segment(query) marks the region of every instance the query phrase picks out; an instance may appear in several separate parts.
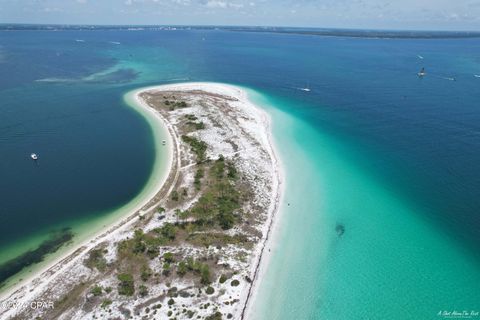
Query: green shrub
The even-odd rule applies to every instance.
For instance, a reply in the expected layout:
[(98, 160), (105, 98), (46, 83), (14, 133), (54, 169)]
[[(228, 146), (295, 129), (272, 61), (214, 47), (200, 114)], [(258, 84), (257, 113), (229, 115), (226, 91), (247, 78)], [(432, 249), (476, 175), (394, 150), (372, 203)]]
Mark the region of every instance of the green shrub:
[(104, 299), (101, 305), (101, 308), (105, 308), (110, 305), (112, 304), (112, 300), (108, 299)]
[(211, 282), (210, 277), (210, 270), (208, 265), (204, 264), (201, 268), (200, 270), (201, 278), (201, 283), (205, 285), (210, 283)]
[(197, 191), (200, 190), (201, 186), (201, 180), (204, 176), (204, 170), (202, 168), (198, 168), (195, 174), (194, 179), (194, 185)]
[(148, 295), (148, 290), (146, 286), (144, 285), (140, 285), (139, 288), (139, 295), (142, 297), (144, 297)]
[(198, 120), (197, 119), (197, 117), (195, 115), (191, 114), (187, 114), (186, 116), (185, 114), (186, 119), (192, 121)]
[(170, 275), (171, 267), (170, 263), (166, 262), (163, 265), (163, 269), (162, 273), (166, 276), (169, 276)]
[(219, 279), (219, 283), (223, 284), (224, 283), (225, 283), (227, 279), (228, 279), (226, 275), (222, 274)]
[(227, 177), (231, 179), (236, 179), (238, 176), (237, 170), (233, 164), (229, 163), (227, 166), (228, 174), (227, 172)]
[(206, 290), (206, 293), (210, 295), (214, 293), (214, 291), (215, 291), (213, 287), (209, 286)]
[(174, 225), (170, 223), (166, 223), (163, 227), (154, 229), (154, 231), (158, 233), (164, 238), (171, 241), (175, 240), (177, 229)]
[(171, 199), (174, 201), (178, 201), (179, 199), (179, 195), (177, 191), (175, 189), (173, 192), (172, 190)]
[(168, 305), (170, 306), (174, 304), (175, 302), (176, 301), (172, 298), (171, 297), (168, 301)]
[(102, 287), (97, 285), (93, 287), (90, 292), (95, 296), (100, 296), (102, 293)]
[(218, 222), (221, 228), (225, 230), (231, 229), (234, 226), (235, 222), (235, 217), (232, 212), (220, 212), (220, 214), (218, 216)]
[(231, 281), (231, 286), (234, 286), (235, 287), (239, 285), (240, 284), (239, 280), (235, 280), (237, 279)]
[(177, 267), (177, 274), (182, 277), (187, 273), (188, 267), (187, 269), (187, 265), (184, 261), (180, 261)]
[(99, 249), (94, 249), (90, 251), (89, 256), (85, 261), (85, 265), (91, 269), (92, 269), (96, 268), (98, 271), (103, 272), (105, 271), (107, 266), (107, 262), (103, 254), (103, 250)]
[(199, 163), (203, 162), (206, 158), (206, 156), (207, 144), (203, 141), (197, 139), (197, 138), (184, 135), (182, 135), (182, 140), (188, 144), (190, 145), (192, 151), (196, 156)]
[(135, 290), (134, 285), (134, 280), (132, 275), (127, 273), (124, 273), (117, 275), (117, 277), (120, 282), (118, 286), (118, 293), (121, 295), (131, 296), (133, 295)]
[(201, 130), (205, 129), (206, 126), (205, 126), (204, 122), (198, 122), (196, 123), (195, 124), (195, 129), (197, 130)]
[(158, 248), (158, 244), (152, 241), (152, 242), (147, 244), (146, 248), (146, 252), (147, 256), (151, 259), (153, 259), (158, 256), (159, 251)]
[(144, 242), (145, 236), (143, 230), (139, 229), (137, 229), (136, 231), (135, 229), (133, 241), (134, 241), (133, 249), (133, 253), (140, 254), (138, 253), (142, 253), (146, 250), (146, 246)]
[(213, 314), (206, 317), (205, 320), (221, 320), (222, 318), (222, 313), (217, 311)]
[(148, 280), (151, 276), (152, 275), (152, 271), (148, 266), (144, 265), (145, 266), (142, 266), (141, 274), (141, 278), (144, 282)]
[(201, 264), (201, 263), (191, 257), (188, 257), (187, 260), (187, 267), (190, 271), (199, 272), (200, 272)]
[(169, 252), (166, 252), (163, 256), (164, 261), (168, 263), (172, 263), (175, 262), (175, 261), (173, 253)]

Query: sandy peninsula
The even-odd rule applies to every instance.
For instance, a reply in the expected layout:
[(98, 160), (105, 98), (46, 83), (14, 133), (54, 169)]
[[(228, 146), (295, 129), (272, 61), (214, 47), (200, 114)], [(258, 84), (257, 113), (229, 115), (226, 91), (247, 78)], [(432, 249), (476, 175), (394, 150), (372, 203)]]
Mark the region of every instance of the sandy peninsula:
[(213, 83), (186, 83), (144, 88), (131, 92), (128, 98), (133, 108), (140, 108), (152, 127), (161, 126), (169, 132), (168, 139), (156, 140), (156, 147), (169, 153), (166, 173), (154, 180), (144, 201), (136, 206), (117, 223), (105, 229), (94, 238), (74, 248), (66, 255), (0, 297), (0, 318), (7, 319), (134, 319), (244, 319), (257, 281), (263, 254), (280, 201), (282, 176), (280, 165), (274, 150), (270, 132), (271, 121), (267, 113), (250, 102), (245, 91), (235, 86)]

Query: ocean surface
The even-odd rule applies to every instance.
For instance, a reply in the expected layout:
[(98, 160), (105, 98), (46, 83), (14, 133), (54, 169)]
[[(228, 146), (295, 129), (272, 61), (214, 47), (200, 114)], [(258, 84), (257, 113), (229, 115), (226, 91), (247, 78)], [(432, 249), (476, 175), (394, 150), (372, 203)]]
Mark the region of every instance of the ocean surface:
[[(265, 268), (249, 315), (254, 319), (437, 319), (440, 311), (480, 309), (480, 76), (480, 39), (375, 39), (217, 30), (135, 31), (122, 30), (0, 31), (0, 281), (4, 286), (32, 270), (37, 260), (47, 261), (58, 246), (76, 239), (113, 217), (117, 209), (139, 197), (154, 171), (155, 147), (151, 128), (142, 116), (124, 103), (123, 94), (133, 89), (150, 85), (190, 81), (211, 81), (235, 84), (248, 88), (251, 99), (272, 114), (275, 142), (286, 173), (285, 196)], [(424, 66), (428, 75), (420, 79), (416, 73)], [(35, 163), (29, 158), (33, 151), (41, 158)]]

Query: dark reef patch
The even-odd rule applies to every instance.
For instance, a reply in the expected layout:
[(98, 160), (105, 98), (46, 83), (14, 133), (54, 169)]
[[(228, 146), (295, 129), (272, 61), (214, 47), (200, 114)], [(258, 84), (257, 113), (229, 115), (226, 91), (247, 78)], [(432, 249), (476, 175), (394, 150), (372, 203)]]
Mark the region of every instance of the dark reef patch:
[(73, 239), (74, 235), (71, 228), (64, 228), (60, 230), (52, 232), (52, 235), (46, 240), (39, 245), (36, 249), (30, 250), (0, 265), (0, 288), (4, 285), (5, 280), (16, 274), (25, 268), (29, 266), (42, 261), (46, 255), (56, 252), (59, 248)]

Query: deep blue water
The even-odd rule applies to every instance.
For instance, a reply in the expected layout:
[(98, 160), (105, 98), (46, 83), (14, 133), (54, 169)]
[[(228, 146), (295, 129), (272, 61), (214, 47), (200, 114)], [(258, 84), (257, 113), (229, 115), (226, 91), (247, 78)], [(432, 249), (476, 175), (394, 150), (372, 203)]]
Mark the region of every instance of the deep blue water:
[[(0, 251), (8, 252), (17, 243), (39, 233), (45, 235), (54, 227), (75, 225), (76, 221), (104, 214), (133, 198), (148, 179), (154, 157), (150, 130), (142, 118), (123, 104), (122, 95), (129, 89), (146, 85), (186, 81), (216, 81), (244, 85), (286, 102), (281, 108), (339, 141), (337, 149), (345, 158), (354, 159), (357, 165), (388, 189), (422, 210), (420, 218), (457, 244), (479, 262), (480, 224), (480, 109), (480, 79), (473, 74), (480, 75), (480, 39), (356, 39), (299, 35), (192, 30), (188, 31), (61, 31), (57, 32), (35, 31), (0, 32)], [(31, 152), (39, 152), (40, 160), (37, 165), (28, 158)], [(420, 80), (416, 74), (423, 66), (428, 75)], [(312, 91), (307, 93), (298, 89), (309, 85)]]

